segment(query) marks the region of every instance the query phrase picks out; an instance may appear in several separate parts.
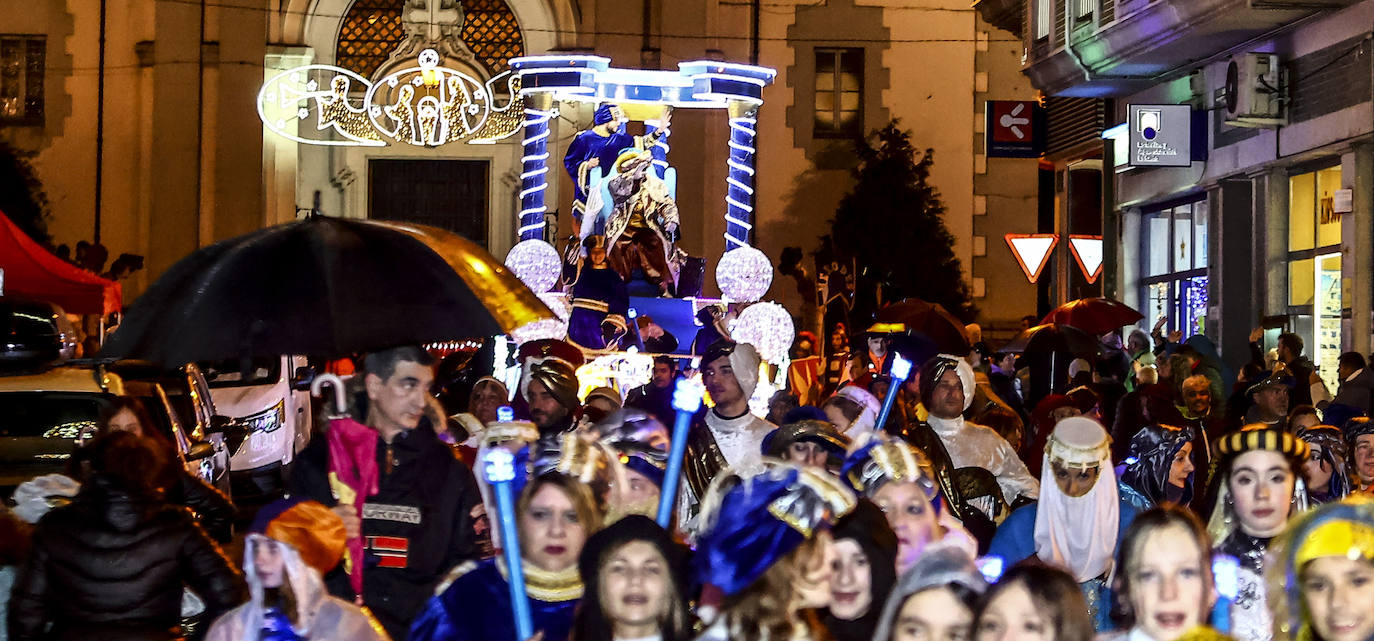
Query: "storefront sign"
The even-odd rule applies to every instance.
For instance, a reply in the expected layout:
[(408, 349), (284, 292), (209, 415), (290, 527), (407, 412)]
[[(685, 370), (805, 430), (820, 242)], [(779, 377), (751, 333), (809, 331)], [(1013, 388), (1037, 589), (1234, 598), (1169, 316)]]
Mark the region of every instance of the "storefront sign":
[(987, 157), (1034, 158), (1040, 156), (1044, 148), (1044, 123), (1043, 112), (1037, 101), (986, 101), (985, 106), (986, 124), (985, 128)]
[(1192, 121), (1191, 107), (1187, 105), (1129, 105), (1129, 165), (1137, 167), (1186, 167), (1191, 165)]

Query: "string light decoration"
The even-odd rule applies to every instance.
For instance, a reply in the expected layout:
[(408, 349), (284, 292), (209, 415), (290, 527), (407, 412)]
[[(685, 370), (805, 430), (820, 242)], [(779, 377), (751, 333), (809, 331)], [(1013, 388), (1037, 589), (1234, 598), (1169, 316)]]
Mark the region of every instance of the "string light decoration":
[[(521, 97), (592, 103), (611, 102), (633, 105), (660, 105), (674, 108), (727, 109), (731, 130), (725, 235), (727, 253), (750, 246), (753, 223), (756, 117), (764, 88), (773, 82), (777, 71), (764, 67), (708, 60), (680, 62), (676, 71), (619, 69), (610, 67), (608, 58), (586, 55), (542, 55), (511, 59), (510, 64), (522, 81)], [(540, 149), (538, 122), (526, 119), (525, 175), (542, 178), (534, 164), (547, 164), (547, 158)], [(542, 217), (536, 223), (533, 197), (527, 203), (523, 196), (538, 184), (522, 184), (521, 239), (531, 238), (543, 232)], [(662, 177), (667, 171), (667, 131), (653, 150), (655, 173)], [(646, 125), (655, 129), (661, 123), (646, 119)]]
[(517, 233), (522, 243), (536, 241), (541, 242), (546, 224), (544, 216), (547, 210), (545, 195), (548, 185), (547, 177), (549, 153), (547, 143), (550, 135), (549, 122), (558, 112), (547, 107), (548, 100), (538, 100), (538, 104), (527, 104), (524, 109), (525, 117), (523, 124), (524, 137), (522, 143), (523, 150), (520, 199), (521, 209), (519, 216), (520, 226)]
[(763, 360), (776, 365), (786, 360), (794, 337), (794, 322), (789, 312), (779, 304), (770, 302), (762, 302), (751, 305), (743, 310), (734, 321), (731, 327), (731, 337), (735, 342), (753, 344)]
[(726, 212), (725, 216), (727, 225), (724, 235), (727, 253), (736, 248), (749, 247), (752, 233), (753, 219), (755, 161), (756, 107), (739, 107), (731, 104), (729, 123), (731, 134), (728, 144), (730, 151), (727, 161), (728, 171), (727, 177)]
[(725, 298), (737, 302), (754, 302), (760, 300), (767, 292), (771, 284), (774, 272), (771, 262), (763, 252), (749, 245), (744, 245), (728, 251), (722, 256), (716, 267), (715, 273), (717, 284)]
[[(301, 144), (332, 146), (385, 146), (391, 141), (420, 146), (435, 147), (459, 141), (487, 145), (514, 135), (521, 128), (525, 104), (519, 96), (520, 83), (510, 70), (483, 82), (463, 72), (440, 65), (443, 59), (434, 49), (426, 49), (417, 56), (417, 65), (396, 71), (374, 83), (351, 70), (331, 65), (306, 65), (285, 70), (268, 79), (258, 94), (257, 106), (260, 119), (271, 132)], [(313, 130), (327, 133), (318, 137), (304, 137), (313, 123)], [(365, 95), (360, 103), (353, 96), (360, 92)]]
[(576, 375), (579, 383), (578, 397), (583, 400), (590, 391), (599, 387), (609, 387), (619, 390), (628, 390), (648, 384), (652, 380), (653, 357), (637, 352), (614, 352), (599, 356), (578, 368)]
[(517, 243), (506, 256), (505, 265), (528, 287), (537, 294), (542, 294), (550, 291), (556, 283), (561, 273), (561, 257), (552, 245), (540, 239), (528, 239)]
[(556, 318), (534, 321), (512, 331), (511, 338), (519, 345), (533, 340), (548, 339), (566, 340), (571, 307), (566, 295), (558, 292), (547, 292), (539, 294), (539, 298), (555, 313)]

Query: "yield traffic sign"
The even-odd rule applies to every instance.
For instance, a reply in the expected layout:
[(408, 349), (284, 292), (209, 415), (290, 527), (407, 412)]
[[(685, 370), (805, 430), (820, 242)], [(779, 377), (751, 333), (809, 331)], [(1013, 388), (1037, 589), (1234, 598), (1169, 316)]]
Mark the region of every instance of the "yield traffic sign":
[(1095, 283), (1102, 273), (1103, 263), (1103, 240), (1102, 236), (1080, 235), (1069, 235), (1069, 242), (1070, 250), (1089, 284)]
[(1036, 283), (1059, 240), (1058, 234), (1048, 233), (1044, 234), (1005, 234), (1005, 239), (1030, 283)]

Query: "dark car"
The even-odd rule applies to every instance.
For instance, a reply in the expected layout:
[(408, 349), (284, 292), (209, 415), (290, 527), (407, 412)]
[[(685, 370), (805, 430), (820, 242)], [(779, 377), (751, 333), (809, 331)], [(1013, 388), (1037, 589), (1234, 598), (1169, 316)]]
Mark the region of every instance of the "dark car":
[(178, 397), (155, 381), (124, 381), (119, 375), (89, 364), (56, 366), (41, 372), (0, 376), (0, 497), (8, 498), (18, 484), (40, 475), (63, 472), (78, 442), (93, 433), (101, 410), (116, 396), (124, 394), (141, 397), (157, 428), (169, 436), (176, 445), (180, 460), (190, 472), (227, 491), (227, 453), (223, 444), (197, 436), (180, 417), (172, 399)]
[(78, 340), (75, 328), (60, 306), (52, 303), (7, 297), (0, 298), (0, 369), (10, 371), (32, 369), (37, 366), (75, 357)]

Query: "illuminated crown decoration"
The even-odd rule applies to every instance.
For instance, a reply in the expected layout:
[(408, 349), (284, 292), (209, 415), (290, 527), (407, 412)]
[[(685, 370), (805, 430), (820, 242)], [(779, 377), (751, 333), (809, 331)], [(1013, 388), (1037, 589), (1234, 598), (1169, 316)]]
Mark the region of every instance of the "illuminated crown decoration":
[[(265, 83), (257, 98), (258, 113), (265, 126), (278, 135), (303, 144), (331, 146), (384, 146), (392, 142), (431, 147), (462, 141), (472, 144), (490, 144), (514, 135), (523, 125), (524, 104), (520, 96), (520, 81), (508, 70), (484, 82), (463, 72), (440, 65), (441, 57), (434, 49), (424, 49), (417, 57), (417, 65), (391, 72), (374, 83), (353, 71), (330, 65), (311, 64), (281, 71)], [(313, 130), (326, 133), (316, 138), (303, 135), (313, 123)], [(511, 96), (502, 104), (498, 104), (498, 94)], [(360, 104), (355, 94), (365, 92)]]

